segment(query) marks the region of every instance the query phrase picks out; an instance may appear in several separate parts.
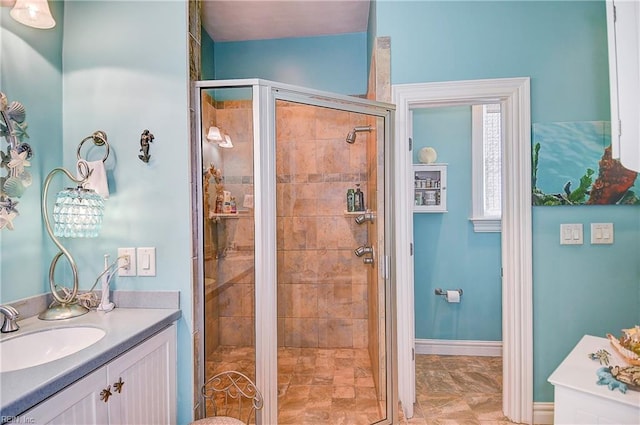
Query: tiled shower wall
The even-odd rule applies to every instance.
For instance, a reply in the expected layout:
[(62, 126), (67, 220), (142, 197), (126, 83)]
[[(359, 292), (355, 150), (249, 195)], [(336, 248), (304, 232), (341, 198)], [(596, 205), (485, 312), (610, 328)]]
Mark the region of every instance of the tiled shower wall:
[[(368, 243), (367, 226), (356, 224), (353, 216), (346, 216), (346, 190), (359, 182), (365, 194), (365, 203), (369, 208), (369, 195), (374, 191), (367, 169), (367, 142), (374, 134), (358, 133), (355, 145), (345, 143), (346, 135), (352, 127), (370, 124), (365, 116), (351, 113), (278, 101), (276, 113), (277, 148), (276, 156), (277, 178), (278, 342), (280, 346), (301, 347), (342, 347), (367, 348), (369, 344), (368, 272), (372, 269), (353, 253), (354, 248)], [(254, 344), (254, 321), (253, 216), (249, 214), (207, 222), (206, 231), (217, 232), (218, 244), (208, 244), (205, 279), (208, 283), (206, 294), (207, 354), (219, 345), (250, 346)], [(225, 190), (230, 190), (241, 208), (244, 195), (252, 192), (252, 152), (251, 103), (247, 102), (217, 102), (210, 115), (217, 126), (230, 134), (234, 144), (234, 149), (222, 151), (221, 166), (225, 182)], [(220, 240), (224, 249), (221, 256)]]
[(279, 101), (276, 110), (277, 148), (276, 146), (278, 265), (278, 340), (279, 346), (300, 347), (343, 347), (366, 348), (368, 344), (367, 266), (352, 251), (367, 242), (366, 226), (355, 224), (353, 216), (345, 216), (347, 189), (359, 183), (364, 193), (368, 194), (366, 143), (369, 133), (359, 133), (355, 144), (346, 144), (345, 139), (349, 130), (356, 126), (367, 124), (366, 117), (346, 112)]
[[(215, 167), (222, 170), (224, 190), (228, 190), (236, 199), (239, 213), (232, 217), (210, 217), (205, 220), (205, 343), (205, 351), (208, 355), (220, 345), (229, 346), (254, 346), (254, 286), (255, 282), (254, 267), (254, 229), (253, 210), (250, 206), (250, 199), (244, 197), (253, 195), (253, 147), (252, 104), (250, 100), (216, 102), (208, 96), (203, 109), (203, 122), (207, 130), (209, 125), (216, 125), (222, 131), (230, 136), (234, 146), (231, 150), (207, 145), (207, 149), (215, 149), (208, 157), (213, 159)], [(210, 179), (206, 202), (212, 212), (215, 207), (216, 192), (214, 179)]]

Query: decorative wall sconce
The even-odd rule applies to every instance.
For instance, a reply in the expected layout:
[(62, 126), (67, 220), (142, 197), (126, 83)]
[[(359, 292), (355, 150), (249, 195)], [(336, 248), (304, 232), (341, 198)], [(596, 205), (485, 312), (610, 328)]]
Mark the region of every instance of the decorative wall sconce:
[(208, 131), (206, 138), (209, 141), (213, 143), (217, 143), (219, 147), (226, 148), (234, 148), (230, 136), (227, 134), (223, 134), (219, 128), (215, 126), (211, 126)]
[[(9, 15), (15, 20), (27, 26), (39, 29), (49, 29), (54, 27), (56, 23), (51, 13), (47, 0), (16, 0), (14, 5)], [(3, 5), (11, 5), (12, 2), (4, 0)]]
[(219, 128), (215, 126), (211, 126), (209, 129), (206, 137), (208, 141), (218, 143), (223, 142), (224, 140), (222, 136), (221, 132)]
[(141, 145), (140, 151), (143, 153), (137, 156), (145, 163), (148, 163), (151, 157), (149, 153), (150, 145), (154, 140), (154, 134), (150, 133), (148, 129), (145, 129), (141, 134), (140, 143), (140, 147)]
[(21, 198), (32, 182), (32, 177), (28, 170), (33, 151), (30, 145), (21, 140), (28, 137), (26, 131), (27, 125), (25, 118), (26, 114), (24, 106), (20, 103), (15, 101), (9, 103), (5, 94), (0, 91), (0, 138), (4, 137), (8, 145), (5, 153), (0, 150), (0, 168), (7, 168), (7, 174), (0, 177), (0, 229), (6, 228), (13, 231), (13, 221), (19, 214), (16, 207), (19, 202), (15, 199)]
[[(78, 303), (78, 272), (76, 263), (68, 250), (63, 246), (58, 237), (84, 238), (92, 238), (98, 236), (102, 226), (104, 207), (104, 199), (92, 189), (82, 187), (89, 179), (92, 172), (85, 160), (81, 159), (78, 163), (78, 174), (81, 178), (76, 178), (67, 170), (63, 168), (55, 168), (47, 176), (43, 184), (42, 199), (42, 214), (47, 232), (49, 236), (60, 251), (54, 257), (49, 268), (49, 283), (54, 302), (50, 307), (38, 316), (41, 320), (58, 320), (70, 318), (86, 314), (89, 310)], [(53, 210), (53, 230), (47, 209), (48, 191), (52, 178), (58, 173), (62, 173), (79, 186), (72, 188), (66, 188), (58, 193)], [(73, 279), (73, 284), (71, 290), (56, 283), (54, 277), (56, 266), (61, 256), (66, 258), (71, 268)], [(97, 131), (82, 141), (80, 145), (91, 139), (96, 146), (108, 146), (106, 135), (103, 131)]]
[(231, 139), (229, 135), (225, 135), (224, 138), (225, 140), (222, 142), (218, 143), (218, 146), (222, 148), (233, 148), (233, 145)]

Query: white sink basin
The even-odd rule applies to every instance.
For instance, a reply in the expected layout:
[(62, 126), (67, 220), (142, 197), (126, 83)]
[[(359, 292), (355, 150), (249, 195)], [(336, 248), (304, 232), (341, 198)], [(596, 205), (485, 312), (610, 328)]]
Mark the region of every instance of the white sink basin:
[(11, 337), (0, 342), (0, 372), (7, 372), (35, 366), (59, 359), (77, 352), (99, 341), (105, 334), (104, 330), (93, 327), (65, 327), (36, 331), (20, 335), (18, 330), (16, 337)]

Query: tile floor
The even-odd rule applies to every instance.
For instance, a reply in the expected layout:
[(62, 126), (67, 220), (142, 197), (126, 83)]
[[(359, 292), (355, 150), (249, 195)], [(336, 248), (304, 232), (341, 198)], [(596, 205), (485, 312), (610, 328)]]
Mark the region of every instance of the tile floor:
[[(368, 352), (366, 349), (338, 349), (278, 348), (278, 423), (282, 425), (290, 424), (303, 425), (367, 425), (383, 419), (383, 413), (377, 400)], [(208, 362), (207, 376), (226, 370), (238, 370), (253, 378), (255, 374), (253, 360), (253, 348), (237, 347), (219, 347)]]
[(424, 425), (506, 425), (511, 423), (502, 413), (502, 357), (496, 357), (420, 355), (416, 355), (416, 402), (414, 406), (414, 417), (407, 420), (407, 424)]
[[(368, 425), (382, 418), (382, 410), (377, 402), (368, 354), (365, 349), (328, 349), (280, 348), (278, 352), (279, 382), (278, 392), (279, 402), (279, 424), (318, 425)], [(502, 414), (502, 357), (416, 355), (416, 403), (414, 407), (414, 417), (401, 423), (412, 425), (512, 425)], [(237, 370), (251, 377), (255, 376), (252, 347), (219, 347), (208, 362), (208, 377), (222, 370)]]

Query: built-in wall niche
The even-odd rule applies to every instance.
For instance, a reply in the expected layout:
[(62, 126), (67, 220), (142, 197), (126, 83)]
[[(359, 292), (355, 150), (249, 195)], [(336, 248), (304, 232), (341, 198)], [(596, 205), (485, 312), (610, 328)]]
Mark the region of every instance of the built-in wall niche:
[(447, 164), (413, 164), (414, 188), (414, 204), (413, 211), (416, 213), (422, 213), (447, 212)]

